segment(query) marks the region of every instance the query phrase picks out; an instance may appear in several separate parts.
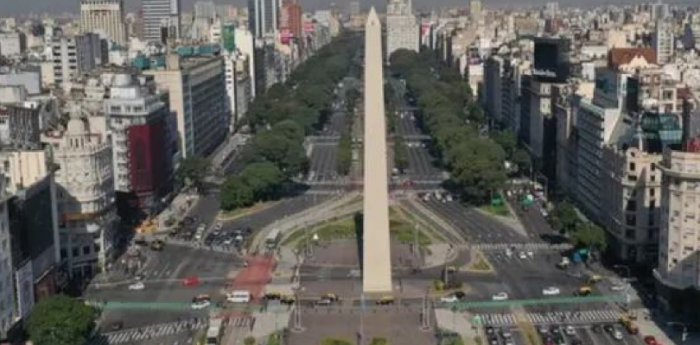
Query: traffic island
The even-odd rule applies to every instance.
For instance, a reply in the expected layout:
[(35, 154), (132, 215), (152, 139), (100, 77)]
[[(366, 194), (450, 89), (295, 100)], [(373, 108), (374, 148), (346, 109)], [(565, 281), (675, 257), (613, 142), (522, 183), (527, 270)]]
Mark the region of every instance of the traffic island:
[(474, 273), (490, 274), (495, 272), (492, 265), (491, 265), (483, 254), (482, 252), (474, 251), (470, 256), (470, 261), (462, 271)]

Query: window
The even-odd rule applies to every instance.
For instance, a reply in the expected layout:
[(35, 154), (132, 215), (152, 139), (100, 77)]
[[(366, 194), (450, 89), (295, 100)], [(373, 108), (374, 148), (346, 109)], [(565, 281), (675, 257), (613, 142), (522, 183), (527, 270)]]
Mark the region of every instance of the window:
[[(655, 195), (655, 189), (653, 188), (651, 188), (649, 192), (650, 197), (654, 197)], [(655, 201), (653, 200), (650, 202), (652, 203)]]
[(649, 216), (648, 220), (648, 224), (649, 226), (653, 226), (655, 222), (655, 218), (653, 213), (650, 213)]
[(655, 171), (656, 170), (656, 166), (655, 163), (651, 163), (650, 168), (651, 171)]
[(636, 200), (631, 199), (633, 200), (628, 200), (627, 203), (626, 210), (629, 211), (635, 211), (636, 209)]
[(626, 229), (625, 232), (625, 238), (633, 240), (635, 237), (635, 229)]
[(90, 253), (90, 246), (84, 246), (83, 249), (83, 255), (89, 255)]
[(647, 240), (651, 240), (650, 241), (657, 237), (659, 230), (659, 228), (655, 227), (651, 228), (650, 227), (647, 233)]
[(67, 258), (67, 253), (66, 249), (61, 249), (60, 252), (60, 256), (61, 260), (63, 260)]
[(633, 227), (636, 226), (636, 215), (632, 214), (628, 214), (627, 216), (626, 214), (626, 225), (629, 226)]
[(629, 163), (629, 170), (631, 171), (635, 171), (636, 165), (633, 161), (632, 163)]
[(73, 247), (72, 250), (72, 256), (75, 257), (79, 256), (79, 248), (77, 247)]

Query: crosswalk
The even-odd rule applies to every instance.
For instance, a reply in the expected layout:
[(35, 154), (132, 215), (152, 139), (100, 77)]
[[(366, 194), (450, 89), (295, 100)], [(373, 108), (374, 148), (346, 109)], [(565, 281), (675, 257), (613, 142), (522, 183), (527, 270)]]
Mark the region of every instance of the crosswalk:
[[(618, 320), (620, 316), (619, 312), (611, 310), (587, 310), (578, 312), (569, 311), (542, 313), (529, 313), (525, 315), (526, 322), (537, 324), (568, 323), (567, 324), (608, 322), (612, 322)], [(518, 321), (515, 315), (511, 313), (493, 313), (491, 314), (476, 314), (481, 320), (483, 324), (499, 327), (506, 326), (512, 326), (517, 325)]]
[[(197, 321), (191, 320), (160, 324), (106, 333), (96, 337), (85, 345), (111, 345), (142, 341), (163, 337), (176, 334), (204, 329), (208, 326), (208, 322), (205, 318)], [(252, 328), (254, 318), (247, 316), (238, 316), (229, 318), (228, 325), (236, 328)]]
[(559, 251), (568, 250), (573, 247), (569, 244), (552, 244), (536, 242), (530, 243), (478, 243), (469, 245), (469, 248), (473, 250), (488, 251), (504, 251), (508, 249), (512, 249), (516, 251)]

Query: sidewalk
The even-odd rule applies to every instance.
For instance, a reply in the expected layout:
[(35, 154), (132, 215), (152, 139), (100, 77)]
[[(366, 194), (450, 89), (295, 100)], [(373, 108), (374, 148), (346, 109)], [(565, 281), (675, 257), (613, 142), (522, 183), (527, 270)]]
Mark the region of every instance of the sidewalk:
[(178, 221), (182, 220), (189, 212), (200, 198), (199, 194), (186, 192), (184, 193), (179, 193), (172, 201), (169, 206), (164, 209), (157, 217), (158, 221), (158, 228), (155, 232), (162, 233), (168, 231), (176, 226)]

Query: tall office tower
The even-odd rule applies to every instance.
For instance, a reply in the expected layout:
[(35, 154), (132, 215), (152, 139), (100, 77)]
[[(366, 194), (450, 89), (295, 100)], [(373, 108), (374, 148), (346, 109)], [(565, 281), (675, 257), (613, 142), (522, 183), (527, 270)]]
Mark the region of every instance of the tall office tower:
[(654, 34), (652, 38), (652, 46), (656, 53), (657, 59), (657, 63), (664, 64), (671, 62), (674, 52), (674, 39), (672, 22), (664, 19), (657, 19)]
[(127, 37), (126, 32), (126, 27), (124, 23), (124, 6), (122, 0), (83, 0), (80, 7), (81, 11), (80, 24), (81, 33), (94, 32), (103, 33), (107, 35), (111, 41), (113, 41), (119, 45), (125, 45)]
[(176, 39), (180, 37), (180, 0), (142, 0), (143, 22), (143, 36), (145, 40), (160, 42), (163, 38), (163, 28), (167, 29), (167, 37)]
[(279, 28), (279, 21), (281, 5), (281, 0), (249, 0), (248, 3), (249, 29), (257, 39), (267, 36), (271, 36), (275, 34)]
[(360, 13), (360, 3), (357, 1), (353, 1), (349, 3), (349, 12), (351, 17), (354, 17), (359, 15)]
[(300, 5), (297, 0), (285, 0), (282, 5), (282, 7), (279, 24), (279, 28), (281, 32), (287, 31), (296, 39), (301, 43), (302, 33), (302, 9)]
[(412, 10), (411, 0), (391, 0), (387, 5), (387, 15), (386, 19), (387, 27), (386, 59), (388, 60), (393, 52), (400, 49), (405, 49), (415, 51), (419, 51), (420, 30), (420, 24)]
[(470, 15), (472, 19), (476, 19), (480, 17), (482, 12), (482, 4), (480, 0), (472, 0), (470, 3)]

